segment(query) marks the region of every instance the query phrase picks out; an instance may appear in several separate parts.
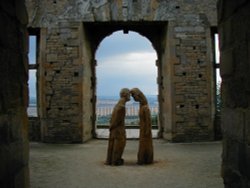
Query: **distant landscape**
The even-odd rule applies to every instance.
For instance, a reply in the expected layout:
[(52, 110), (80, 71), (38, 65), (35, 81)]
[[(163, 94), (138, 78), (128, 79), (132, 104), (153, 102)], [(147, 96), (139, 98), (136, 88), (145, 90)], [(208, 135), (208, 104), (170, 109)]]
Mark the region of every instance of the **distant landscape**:
[[(117, 102), (119, 100), (119, 96), (97, 96), (97, 107), (107, 106), (111, 105), (109, 106), (114, 106)], [(157, 95), (147, 95), (146, 97), (148, 101), (149, 106), (154, 106), (158, 105), (158, 102)], [(138, 102), (135, 102), (132, 98), (131, 96), (131, 100), (125, 105), (129, 106), (134, 105), (138, 105)]]
[(29, 118), (30, 117), (36, 117), (37, 115), (37, 102), (36, 97), (30, 97), (29, 100), (29, 106), (27, 110)]
[[(105, 96), (98, 96), (97, 99), (96, 113), (97, 115), (97, 125), (108, 125), (110, 120), (112, 111), (115, 105), (119, 99), (119, 97)], [(139, 121), (138, 114), (139, 107), (139, 103), (134, 101), (131, 97), (130, 101), (126, 103), (126, 112), (127, 114), (125, 119), (125, 123), (128, 125), (137, 125)], [(147, 98), (151, 113), (152, 124), (155, 125), (157, 124), (158, 108), (158, 100), (156, 95), (148, 95)]]
[[(96, 110), (97, 120), (96, 124), (99, 125), (108, 125), (110, 120), (112, 111), (115, 105), (119, 99), (119, 96), (99, 96), (97, 97)], [(138, 118), (139, 103), (134, 101), (131, 97), (131, 100), (126, 104), (127, 112), (126, 118), (125, 120), (126, 124), (130, 125), (134, 125), (138, 124), (139, 119)], [(152, 122), (153, 126), (157, 124), (158, 108), (158, 100), (156, 95), (148, 95), (147, 98), (149, 106), (151, 110)], [(35, 97), (30, 97), (29, 105), (28, 110), (28, 116), (33, 117), (37, 116), (37, 102)]]

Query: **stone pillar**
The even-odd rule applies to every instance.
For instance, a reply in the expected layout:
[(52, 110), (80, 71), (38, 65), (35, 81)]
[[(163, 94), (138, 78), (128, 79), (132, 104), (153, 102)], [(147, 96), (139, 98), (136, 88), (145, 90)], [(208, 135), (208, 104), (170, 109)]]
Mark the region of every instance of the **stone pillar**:
[(94, 130), (96, 113), (95, 110), (96, 97), (95, 93), (96, 83), (95, 71), (96, 61), (94, 60), (93, 49), (91, 49), (91, 38), (84, 25), (85, 24), (81, 24), (80, 29), (80, 54), (81, 62), (83, 65), (83, 75), (82, 102), (82, 111), (83, 109), (82, 120), (83, 126), (82, 133), (83, 141), (85, 141), (91, 139), (94, 135), (95, 134)]
[(161, 108), (164, 113), (162, 116), (162, 124), (164, 127), (163, 137), (169, 140), (177, 142), (213, 140), (214, 136), (213, 125), (213, 120), (214, 112), (212, 103), (214, 98), (213, 93), (213, 63), (211, 57), (212, 57), (211, 36), (210, 28), (205, 15), (199, 14), (201, 15), (195, 15), (185, 16), (180, 20), (173, 22), (169, 22), (167, 32), (165, 51), (162, 55), (162, 74), (161, 79), (162, 83), (162, 95), (164, 95), (160, 102)]
[(91, 109), (85, 107), (91, 105), (90, 100), (93, 96), (89, 93), (91, 89), (91, 72), (89, 67), (91, 56), (90, 49), (88, 48), (84, 38), (83, 27), (80, 22), (62, 22), (52, 28), (44, 29), (41, 30), (40, 49), (41, 58), (39, 60), (39, 101), (40, 105), (39, 114), (41, 118), (42, 138), (43, 142), (54, 142), (67, 143), (82, 142), (91, 138), (91, 125), (91, 119), (89, 114), (91, 114)]
[(250, 63), (250, 41), (250, 24), (249, 20), (250, 16), (250, 2), (246, 0), (238, 1), (224, 1), (220, 0), (218, 4), (219, 10), (219, 34), (220, 40), (221, 62), (222, 90), (222, 99), (223, 103), (222, 114), (223, 144), (222, 167), (222, 176), (224, 179), (225, 188), (232, 188), (236, 187), (245, 188), (249, 187), (250, 183), (250, 105), (250, 76)]
[(24, 0), (4, 0), (0, 2), (0, 71), (0, 147), (0, 187), (24, 188), (29, 187), (29, 181), (28, 158), (29, 154), (28, 133), (28, 119), (26, 110), (28, 101), (28, 89), (27, 85), (28, 77), (28, 61), (27, 57), (28, 49), (28, 37), (26, 29), (28, 18), (24, 4)]
[(173, 68), (174, 62), (178, 60), (175, 56), (174, 50), (175, 46), (175, 42), (173, 30), (173, 24), (174, 23), (170, 22), (166, 25), (166, 29), (165, 36), (163, 39), (164, 43), (162, 45), (162, 49), (165, 49), (161, 55), (160, 57), (159, 66), (159, 70), (158, 68), (159, 74), (158, 82), (159, 88), (159, 96), (160, 124), (163, 130), (162, 131), (162, 135), (164, 139), (171, 140), (172, 142), (174, 131), (174, 123), (175, 125), (174, 118), (174, 112), (173, 103), (174, 105), (173, 99), (174, 95), (173, 90), (173, 83), (172, 79), (173, 73)]

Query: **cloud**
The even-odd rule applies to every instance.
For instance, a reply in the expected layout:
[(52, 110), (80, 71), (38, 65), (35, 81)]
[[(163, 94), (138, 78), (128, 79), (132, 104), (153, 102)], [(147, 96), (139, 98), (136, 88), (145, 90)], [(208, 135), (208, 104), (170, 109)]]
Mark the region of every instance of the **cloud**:
[(115, 32), (111, 35), (105, 38), (104, 39), (101, 43), (96, 53), (96, 57), (108, 57), (116, 55), (129, 53), (132, 52), (150, 52), (154, 50), (150, 41), (145, 37), (135, 32), (130, 31), (128, 34), (123, 34), (122, 30), (117, 32)]
[(36, 97), (36, 79), (37, 81), (36, 76), (36, 72), (38, 71), (34, 70), (29, 70), (29, 78), (28, 82), (29, 88), (29, 96), (32, 97)]
[(97, 91), (98, 95), (114, 95), (119, 93), (120, 89), (124, 87), (132, 88), (134, 87), (138, 87), (146, 94), (156, 94), (158, 93), (156, 80), (157, 76), (157, 68), (155, 64), (156, 56), (156, 52), (132, 52), (130, 53), (122, 54), (109, 57), (101, 58), (96, 68), (97, 78)]
[(157, 72), (155, 62), (157, 58), (156, 59), (156, 54), (153, 52), (131, 52), (133, 53), (122, 54), (107, 58), (101, 59), (100, 60), (97, 67), (97, 71), (110, 73), (114, 75), (119, 75), (127, 73), (133, 75), (141, 76), (152, 75), (156, 75)]
[(28, 53), (29, 60), (29, 64), (36, 64), (36, 50), (37, 52), (36, 45), (36, 36), (30, 36), (29, 39), (29, 55)]
[(156, 53), (152, 46), (151, 42), (146, 38), (142, 36), (135, 32), (129, 32), (129, 34), (124, 34), (120, 31), (114, 33), (108, 37), (103, 40), (96, 53), (97, 64), (96, 68), (97, 82), (97, 95), (118, 95), (121, 88), (126, 87), (131, 88), (135, 87), (139, 87), (145, 94), (158, 94), (157, 77), (157, 68), (155, 62), (157, 58)]

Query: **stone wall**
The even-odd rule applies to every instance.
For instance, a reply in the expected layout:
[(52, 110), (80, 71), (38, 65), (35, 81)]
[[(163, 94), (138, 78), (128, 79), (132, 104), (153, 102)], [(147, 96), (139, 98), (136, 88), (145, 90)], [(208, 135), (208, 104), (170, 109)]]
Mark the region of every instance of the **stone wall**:
[(208, 20), (211, 25), (215, 26), (217, 25), (216, 2), (215, 0), (174, 0), (176, 1), (168, 0), (128, 0), (59, 0), (52, 0), (54, 1), (47, 0), (43, 1), (37, 0), (26, 0), (27, 8), (29, 12), (29, 18), (30, 26), (35, 27), (52, 27), (52, 24), (56, 24), (61, 20), (78, 21), (93, 22), (102, 21), (102, 22), (109, 21), (164, 21), (175, 20), (180, 16), (185, 15), (186, 18), (190, 18), (197, 19), (197, 16), (204, 15)]
[(250, 57), (250, 53), (249, 49), (250, 43), (250, 23), (249, 19), (250, 15), (250, 2), (246, 0), (238, 1), (224, 1), (220, 0), (218, 4), (219, 6), (219, 29), (220, 39), (221, 61), (221, 73), (223, 81), (222, 86), (222, 93), (223, 105), (222, 112), (223, 142), (223, 153), (222, 174), (226, 188), (231, 188), (238, 187), (242, 188), (250, 186), (250, 137), (250, 90), (250, 71), (249, 67)]
[(187, 17), (183, 15), (178, 22), (169, 22), (168, 29), (168, 38), (165, 40), (170, 41), (170, 46), (166, 46), (165, 48), (171, 50), (166, 53), (166, 60), (162, 62), (169, 70), (162, 73), (163, 79), (163, 85), (165, 85), (165, 92), (171, 89), (172, 95), (164, 97), (168, 100), (159, 101), (167, 108), (166, 113), (168, 110), (169, 103), (172, 103), (172, 113), (167, 116), (165, 122), (161, 123), (166, 126), (165, 137), (177, 142), (184, 141), (191, 141), (212, 140), (214, 136), (213, 131), (213, 118), (214, 111), (212, 103), (213, 103), (214, 97), (212, 93), (213, 83), (213, 67), (211, 55), (212, 51), (211, 31), (206, 19), (202, 16), (192, 17)]
[(0, 187), (6, 188), (4, 187), (18, 188), (29, 187), (28, 168), (29, 145), (28, 144), (28, 121), (26, 109), (27, 109), (28, 93), (27, 82), (28, 78), (27, 43), (27, 34), (26, 27), (28, 20), (27, 12), (24, 5), (24, 1), (20, 0), (1, 0), (0, 5), (0, 71), (0, 131)]
[(96, 1), (85, 0), (67, 1), (51, 1), (25, 0), (29, 13), (29, 27), (40, 29), (40, 38), (38, 78), (39, 92), (39, 117), (41, 117), (42, 135), (42, 140), (46, 142), (81, 142), (90, 139), (93, 135), (95, 123), (95, 89), (96, 85), (95, 64), (95, 51), (102, 40), (114, 31), (126, 29), (135, 31), (147, 37), (152, 43), (158, 55), (158, 76), (159, 94), (161, 135), (165, 138), (172, 141), (189, 141), (212, 140), (214, 136), (214, 127), (213, 123), (215, 114), (214, 105), (214, 77), (211, 27), (216, 26), (216, 2), (212, 0), (188, 0), (166, 1), (144, 0), (131, 1), (125, 0), (110, 1), (106, 0)]
[(40, 142), (41, 140), (41, 127), (40, 122), (38, 117), (30, 117), (28, 118), (29, 120), (29, 141), (33, 141)]
[(42, 47), (39, 49), (46, 52), (44, 53), (41, 52), (39, 67), (40, 82), (39, 93), (41, 93), (40, 105), (42, 112), (40, 111), (41, 115), (42, 137), (43, 141), (48, 142), (54, 141), (59, 142), (63, 141), (68, 142), (82, 142), (82, 136), (81, 130), (82, 126), (82, 99), (83, 79), (82, 81), (83, 70), (79, 48), (80, 43), (79, 40), (79, 31), (80, 24), (72, 22), (70, 23), (59, 23), (60, 27), (54, 28), (48, 28), (41, 33), (41, 39)]

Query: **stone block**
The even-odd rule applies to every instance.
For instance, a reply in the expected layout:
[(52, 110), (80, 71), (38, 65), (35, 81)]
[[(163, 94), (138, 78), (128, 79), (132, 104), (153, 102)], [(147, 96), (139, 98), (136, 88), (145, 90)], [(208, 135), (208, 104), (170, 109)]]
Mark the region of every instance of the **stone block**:
[(53, 62), (58, 60), (58, 55), (56, 54), (47, 54), (47, 59), (46, 57), (47, 61), (48, 62)]
[(246, 109), (248, 110), (245, 110), (245, 134), (246, 138), (245, 139), (248, 146), (250, 147), (250, 109)]
[(29, 140), (32, 141), (41, 141), (41, 132), (40, 121), (38, 117), (29, 117)]
[(184, 103), (185, 102), (185, 98), (184, 95), (176, 95), (175, 98), (175, 102), (178, 103)]
[(226, 49), (228, 50), (224, 51), (223, 52), (221, 55), (220, 72), (220, 73), (222, 77), (222, 78), (228, 76), (232, 75), (233, 74), (234, 66), (234, 50), (232, 49)]
[(224, 135), (226, 135), (232, 139), (234, 139), (240, 142), (243, 142), (245, 133), (245, 129), (244, 124), (245, 120), (245, 116), (243, 111), (239, 109), (240, 110), (234, 110), (227, 108), (223, 108), (222, 111), (222, 117), (221, 115), (222, 121), (222, 130)]

